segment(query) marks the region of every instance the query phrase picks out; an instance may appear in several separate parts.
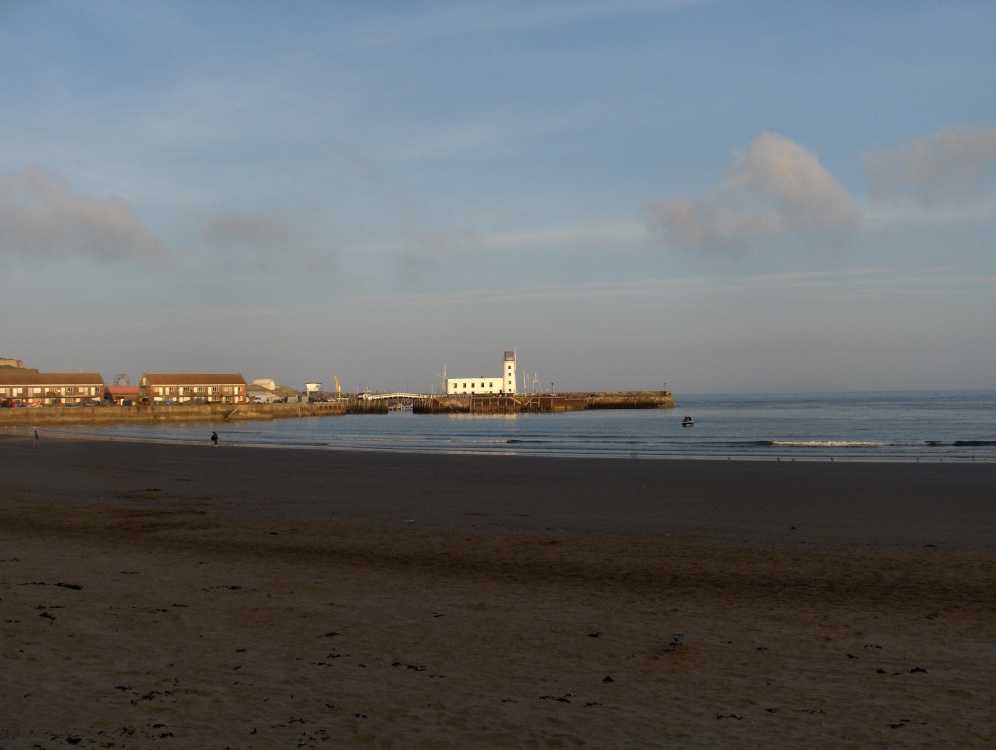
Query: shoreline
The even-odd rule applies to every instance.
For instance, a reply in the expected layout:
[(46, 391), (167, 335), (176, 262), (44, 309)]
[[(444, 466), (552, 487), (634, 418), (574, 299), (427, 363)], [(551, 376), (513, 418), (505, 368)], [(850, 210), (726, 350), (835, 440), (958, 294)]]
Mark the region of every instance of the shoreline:
[(563, 747), (937, 747), (986, 748), (991, 739), (996, 631), (995, 466), (985, 465), (745, 463), (357, 453), (70, 440), (0, 439), (0, 659), (6, 679), (0, 682), (0, 747), (71, 745), (82, 748), (213, 747), (470, 748)]
[[(974, 454), (937, 457), (912, 454), (907, 457), (893, 455), (886, 457), (824, 454), (820, 455), (786, 456), (747, 454), (688, 455), (683, 453), (659, 454), (632, 452), (623, 453), (547, 452), (532, 450), (528, 453), (512, 448), (505, 450), (440, 449), (436, 447), (406, 450), (394, 447), (390, 449), (338, 446), (330, 444), (233, 442), (229, 439), (224, 446), (251, 449), (298, 450), (375, 454), (468, 456), (557, 459), (649, 461), (699, 462), (798, 463), (852, 463), (878, 465), (924, 464), (929, 465), (996, 465), (996, 460), (989, 456), (978, 457)], [(66, 440), (145, 443), (167, 445), (200, 446), (204, 440), (175, 439), (123, 436), (107, 436), (73, 432), (72, 428), (80, 425), (68, 426), (67, 432), (59, 432), (67, 425), (56, 425), (56, 431), (45, 430), (46, 439)], [(20, 425), (0, 425), (0, 440), (31, 436), (34, 426)]]
[(0, 448), (12, 456), (1, 485), (9, 493), (135, 503), (139, 498), (152, 505), (251, 515), (378, 525), (544, 532), (553, 531), (606, 536), (666, 536), (758, 543), (861, 544), (920, 547), (931, 544), (969, 549), (996, 550), (996, 463), (771, 462), (750, 460), (585, 458), (555, 456), (409, 453), (95, 440), (67, 438), (39, 442), (0, 435)]

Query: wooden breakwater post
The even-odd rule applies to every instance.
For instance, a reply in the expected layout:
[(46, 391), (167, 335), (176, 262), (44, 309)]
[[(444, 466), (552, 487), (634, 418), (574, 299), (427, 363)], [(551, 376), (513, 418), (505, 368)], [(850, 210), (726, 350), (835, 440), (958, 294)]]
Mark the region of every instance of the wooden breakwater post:
[(535, 394), (524, 398), (521, 405), (521, 411), (527, 413), (552, 413), (574, 411), (581, 411), (587, 409), (587, 403), (585, 399), (572, 396), (568, 394)]
[(491, 415), (516, 414), (523, 411), (522, 404), (523, 400), (514, 396), (499, 394), (483, 394), (481, 395), (432, 396), (413, 401), (412, 409), (414, 414), (468, 414)]
[(437, 414), (470, 413), (470, 398), (458, 396), (430, 396), (425, 398), (414, 400), (412, 408), (414, 414)]
[(522, 409), (520, 400), (514, 397), (498, 394), (500, 395), (490, 395), (474, 396), (470, 397), (470, 407), (469, 412), (472, 414), (491, 414), (495, 415), (514, 414), (519, 413)]

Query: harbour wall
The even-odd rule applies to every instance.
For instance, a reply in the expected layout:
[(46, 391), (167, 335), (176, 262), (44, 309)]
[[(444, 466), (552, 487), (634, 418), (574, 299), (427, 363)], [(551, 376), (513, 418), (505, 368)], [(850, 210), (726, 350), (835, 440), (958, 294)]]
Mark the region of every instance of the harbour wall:
[[(179, 423), (267, 420), (351, 414), (387, 414), (389, 405), (384, 401), (366, 401), (357, 399), (305, 403), (191, 404), (175, 405), (141, 404), (126, 406), (58, 406), (23, 408), (0, 408), (0, 426), (10, 426)], [(414, 401), (413, 411), (418, 414), (459, 413), (482, 414), (543, 413), (606, 409), (643, 409), (674, 408), (673, 394), (668, 391), (615, 392), (466, 396), (432, 396)]]
[(144, 404), (128, 406), (60, 406), (25, 408), (0, 408), (0, 426), (74, 425), (85, 424), (113, 424), (179, 422), (214, 422), (260, 420), (341, 415), (346, 413), (344, 402), (321, 402), (317, 403), (152, 405)]
[(355, 399), (342, 400), (340, 403), (344, 404), (345, 414), (386, 414), (390, 411), (388, 400), (367, 400), (353, 398)]

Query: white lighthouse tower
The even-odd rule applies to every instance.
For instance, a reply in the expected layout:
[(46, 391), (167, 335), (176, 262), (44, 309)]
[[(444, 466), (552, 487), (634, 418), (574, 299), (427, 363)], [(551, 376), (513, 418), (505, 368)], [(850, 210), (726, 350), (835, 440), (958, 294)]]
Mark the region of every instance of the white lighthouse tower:
[(504, 385), (503, 389), (506, 394), (516, 394), (516, 356), (514, 350), (506, 350), (504, 354)]

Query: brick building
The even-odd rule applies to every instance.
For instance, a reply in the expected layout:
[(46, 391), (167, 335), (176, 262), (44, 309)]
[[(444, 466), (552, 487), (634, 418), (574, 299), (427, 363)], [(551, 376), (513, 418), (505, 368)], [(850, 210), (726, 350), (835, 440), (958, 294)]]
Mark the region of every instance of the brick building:
[(7, 406), (34, 406), (100, 404), (104, 396), (104, 382), (100, 373), (43, 373), (35, 369), (26, 369), (0, 368), (0, 404)]
[(193, 403), (247, 403), (247, 383), (241, 374), (159, 374), (147, 373), (142, 376), (140, 383), (140, 393), (142, 400), (151, 403), (170, 403), (174, 404)]

